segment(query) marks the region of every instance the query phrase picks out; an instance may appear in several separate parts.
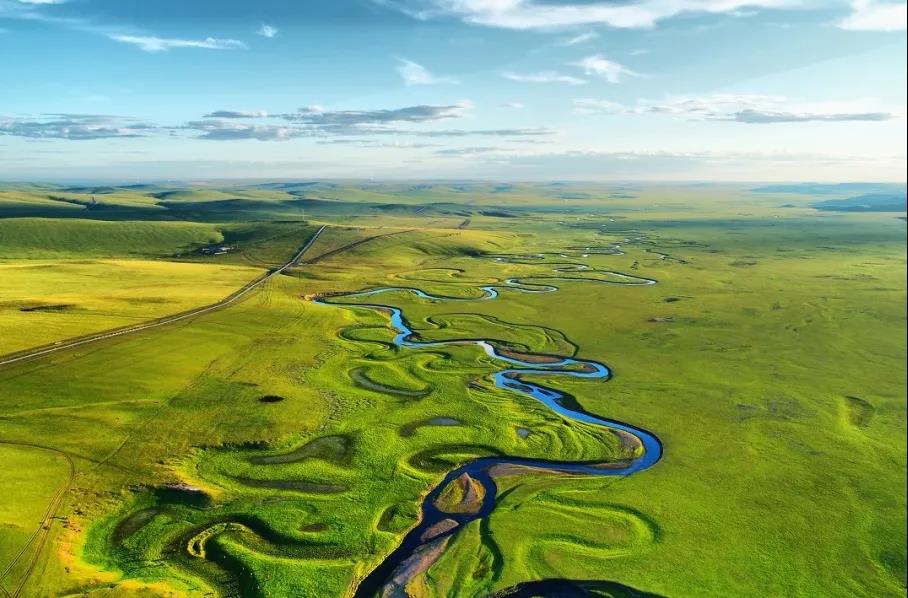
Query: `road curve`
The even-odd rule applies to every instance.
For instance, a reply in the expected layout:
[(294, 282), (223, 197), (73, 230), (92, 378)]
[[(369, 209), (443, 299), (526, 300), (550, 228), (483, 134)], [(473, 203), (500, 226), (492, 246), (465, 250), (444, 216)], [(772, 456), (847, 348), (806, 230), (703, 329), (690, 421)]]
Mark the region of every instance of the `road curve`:
[(0, 357), (0, 367), (22, 362), (56, 352), (108, 339), (119, 337), (163, 326), (214, 311), (228, 306), (235, 303), (266, 282), (273, 277), (280, 274), (298, 262), (328, 226), (323, 224), (297, 253), (288, 261), (282, 265), (256, 278), (218, 302), (142, 324), (78, 338), (49, 346), (45, 346)]

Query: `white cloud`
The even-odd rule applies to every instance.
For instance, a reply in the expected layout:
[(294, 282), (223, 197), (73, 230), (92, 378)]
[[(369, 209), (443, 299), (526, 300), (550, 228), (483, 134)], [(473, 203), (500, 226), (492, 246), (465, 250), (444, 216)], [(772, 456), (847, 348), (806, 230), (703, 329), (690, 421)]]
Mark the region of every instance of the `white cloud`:
[(60, 113), (58, 114), (47, 114), (34, 117), (0, 117), (0, 136), (8, 136), (38, 139), (93, 140), (102, 139), (143, 137), (155, 132), (160, 128), (155, 125), (133, 119), (109, 115)]
[(619, 114), (627, 111), (624, 105), (612, 101), (586, 98), (582, 98), (573, 100), (574, 110), (575, 114)]
[(697, 98), (689, 98), (644, 105), (643, 110), (650, 112), (665, 112), (701, 120), (729, 121), (752, 124), (790, 123), (815, 121), (836, 122), (854, 121), (875, 122), (892, 120), (901, 117), (899, 111), (880, 107), (877, 102), (866, 100), (810, 102), (775, 96), (747, 95), (714, 95)]
[(662, 100), (641, 100), (636, 107), (630, 108), (628, 112), (668, 114), (692, 120), (726, 120), (728, 115), (741, 110), (758, 110), (777, 109), (787, 101), (785, 97), (753, 94), (712, 94), (703, 96), (671, 96)]
[(531, 73), (522, 73), (506, 72), (502, 73), (503, 77), (510, 80), (519, 82), (540, 83), (556, 83), (572, 85), (582, 85), (587, 83), (587, 80), (553, 71), (542, 71)]
[(450, 119), (463, 118), (473, 107), (472, 102), (465, 100), (455, 104), (445, 105), (416, 105), (393, 109), (353, 110), (328, 110), (317, 105), (299, 109), (296, 113), (275, 115), (287, 121), (325, 127), (341, 126), (384, 125), (399, 123), (423, 123)]
[(301, 137), (310, 136), (314, 133), (308, 129), (286, 125), (238, 123), (221, 120), (205, 120), (201, 121), (193, 121), (186, 124), (185, 128), (200, 133), (197, 139), (219, 141), (253, 140), (264, 141), (285, 141)]
[(572, 65), (582, 68), (586, 75), (599, 77), (604, 79), (611, 83), (619, 83), (625, 77), (638, 77), (643, 76), (634, 71), (616, 62), (610, 60), (599, 54), (588, 56)]
[(411, 130), (409, 133), (424, 137), (465, 137), (470, 136), (503, 137), (510, 137), (512, 141), (518, 138), (525, 138), (546, 137), (556, 135), (558, 131), (548, 128), (518, 128), (514, 129), (475, 129), (471, 130), (455, 129), (424, 131), (413, 133)]
[(404, 58), (398, 58), (398, 63), (397, 70), (407, 86), (449, 84), (455, 84), (459, 83), (455, 78), (447, 76), (441, 76), (434, 74), (420, 64)]
[(851, 2), (852, 13), (840, 22), (839, 26), (844, 29), (859, 31), (906, 31), (906, 17), (908, 13), (905, 2), (889, 2), (874, 0), (855, 0)]
[(59, 16), (54, 7), (64, 4), (69, 3), (69, 0), (0, 0), (0, 20), (23, 20), (50, 23), (67, 26), (74, 26), (86, 22), (83, 18)]
[(599, 34), (593, 31), (590, 31), (582, 33), (562, 40), (556, 45), (567, 47), (578, 45), (598, 38)]
[(219, 110), (207, 114), (202, 118), (217, 118), (240, 119), (245, 119), (266, 118), (269, 116), (267, 112), (263, 111), (253, 111), (243, 110), (239, 111), (233, 110)]
[(789, 123), (817, 121), (834, 122), (860, 121), (867, 122), (879, 122), (891, 120), (897, 117), (892, 113), (886, 112), (862, 112), (784, 111), (764, 111), (753, 109), (746, 109), (734, 113), (725, 118), (721, 118), (716, 120), (728, 120), (751, 124)]
[(714, 94), (700, 97), (675, 97), (657, 101), (641, 100), (634, 106), (626, 106), (611, 101), (585, 98), (573, 100), (574, 112), (580, 114), (662, 114), (693, 121), (721, 121), (754, 124), (794, 123), (809, 122), (879, 122), (893, 120), (904, 116), (903, 112), (882, 108), (874, 102), (866, 100), (839, 102), (802, 102), (785, 97), (748, 94)]
[(472, 147), (448, 148), (436, 150), (434, 153), (438, 155), (452, 157), (469, 157), (481, 154), (495, 153), (504, 151), (504, 148), (489, 146), (476, 146)]
[(279, 31), (276, 27), (266, 24), (262, 24), (259, 28), (256, 33), (261, 36), (268, 38), (273, 38), (277, 36)]
[(501, 105), (504, 107), (514, 109), (521, 109), (526, 108), (524, 104), (520, 102), (507, 102)]
[[(439, 122), (466, 118), (474, 104), (465, 100), (451, 105), (415, 105), (392, 109), (332, 110), (317, 106), (302, 108), (291, 114), (269, 114), (263, 111), (219, 110), (206, 114), (200, 119), (177, 125), (164, 125), (143, 121), (135, 118), (97, 114), (60, 113), (23, 117), (0, 116), (0, 137), (6, 136), (33, 139), (95, 140), (102, 139), (122, 139), (168, 135), (214, 141), (258, 140), (263, 141), (283, 141), (301, 138), (324, 140), (349, 138), (348, 143), (358, 143), (364, 138), (379, 136), (386, 139), (390, 136), (428, 138), (492, 137), (513, 139), (551, 137), (557, 133), (553, 130), (542, 128), (462, 129), (439, 129), (431, 127)], [(399, 139), (389, 143), (382, 142), (383, 147), (406, 144), (416, 147), (418, 143)], [(421, 140), (421, 147), (430, 146)]]
[(618, 28), (651, 28), (659, 21), (687, 13), (735, 14), (744, 9), (775, 9), (799, 7), (804, 4), (803, 0), (629, 0), (622, 2), (609, 2), (605, 1), (548, 3), (532, 0), (373, 0), (380, 4), (393, 7), (415, 18), (426, 19), (448, 16), (458, 17), (467, 22), (487, 26), (514, 29), (550, 29), (596, 25), (600, 24)]
[(110, 38), (116, 41), (133, 45), (146, 52), (165, 52), (172, 49), (187, 48), (195, 48), (221, 50), (245, 49), (246, 45), (241, 41), (230, 39), (219, 39), (210, 37), (199, 40), (172, 38), (163, 38), (155, 36), (139, 36), (116, 34), (110, 34)]

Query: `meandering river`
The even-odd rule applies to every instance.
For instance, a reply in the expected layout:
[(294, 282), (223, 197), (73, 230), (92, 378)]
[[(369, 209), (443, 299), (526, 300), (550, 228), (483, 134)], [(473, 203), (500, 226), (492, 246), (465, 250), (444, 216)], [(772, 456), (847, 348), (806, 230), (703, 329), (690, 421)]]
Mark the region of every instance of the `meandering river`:
[[(548, 281), (559, 280), (624, 285), (654, 285), (656, 280), (615, 272), (606, 272), (616, 280), (562, 276), (566, 271), (584, 271), (583, 265), (572, 264), (567, 268), (555, 268), (556, 276), (511, 278), (498, 285), (481, 286), (482, 296), (475, 298), (435, 296), (413, 287), (384, 287), (338, 295), (318, 300), (323, 304), (346, 308), (375, 310), (389, 314), (395, 332), (394, 343), (398, 347), (416, 349), (455, 345), (476, 344), (490, 357), (504, 366), (492, 375), (496, 386), (537, 400), (563, 418), (603, 427), (634, 438), (641, 447), (634, 458), (616, 462), (572, 462), (501, 456), (478, 458), (451, 470), (423, 499), (420, 522), (408, 532), (396, 549), (359, 583), (354, 595), (359, 598), (372, 598), (378, 594), (391, 595), (399, 593), (413, 576), (425, 571), (441, 554), (452, 536), (470, 522), (487, 516), (495, 507), (497, 489), (493, 470), (499, 466), (521, 466), (549, 471), (600, 476), (626, 476), (649, 468), (662, 458), (662, 445), (658, 438), (646, 430), (589, 413), (576, 406), (567, 406), (563, 392), (524, 380), (525, 376), (539, 375), (550, 376), (554, 375), (607, 380), (612, 374), (605, 364), (594, 361), (567, 357), (554, 360), (548, 355), (541, 359), (525, 360), (501, 352), (492, 340), (482, 339), (438, 341), (419, 341), (400, 308), (378, 303), (358, 303), (344, 300), (370, 297), (397, 292), (408, 292), (425, 299), (440, 301), (472, 301), (497, 299), (501, 290), (530, 293), (555, 292), (559, 288)], [(477, 504), (463, 513), (439, 508), (438, 499), (449, 485), (465, 479), (475, 493)]]

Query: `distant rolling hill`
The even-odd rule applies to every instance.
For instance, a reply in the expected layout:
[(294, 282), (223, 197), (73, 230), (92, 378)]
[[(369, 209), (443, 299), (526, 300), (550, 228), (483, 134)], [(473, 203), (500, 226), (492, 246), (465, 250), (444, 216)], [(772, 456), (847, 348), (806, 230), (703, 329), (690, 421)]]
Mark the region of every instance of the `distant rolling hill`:
[(827, 211), (858, 212), (906, 212), (906, 194), (903, 190), (901, 193), (870, 193), (843, 199), (836, 199), (823, 201), (812, 204), (815, 209)]
[(767, 185), (751, 189), (755, 192), (766, 193), (793, 193), (809, 195), (841, 195), (882, 193), (905, 192), (905, 185), (897, 183), (794, 183), (792, 184), (779, 184)]

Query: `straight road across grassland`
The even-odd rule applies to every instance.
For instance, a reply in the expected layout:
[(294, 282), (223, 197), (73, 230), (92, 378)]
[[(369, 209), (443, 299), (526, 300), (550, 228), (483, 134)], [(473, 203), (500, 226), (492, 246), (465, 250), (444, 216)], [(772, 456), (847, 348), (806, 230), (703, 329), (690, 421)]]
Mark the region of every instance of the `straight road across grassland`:
[(52, 353), (104, 340), (123, 336), (167, 325), (218, 310), (235, 303), (275, 276), (280, 274), (300, 261), (304, 255), (327, 227), (323, 224), (297, 253), (288, 261), (282, 265), (256, 278), (218, 302), (134, 326), (109, 331), (65, 341), (61, 341), (49, 346), (45, 346), (9, 355), (5, 357), (0, 357), (0, 367), (26, 361)]

